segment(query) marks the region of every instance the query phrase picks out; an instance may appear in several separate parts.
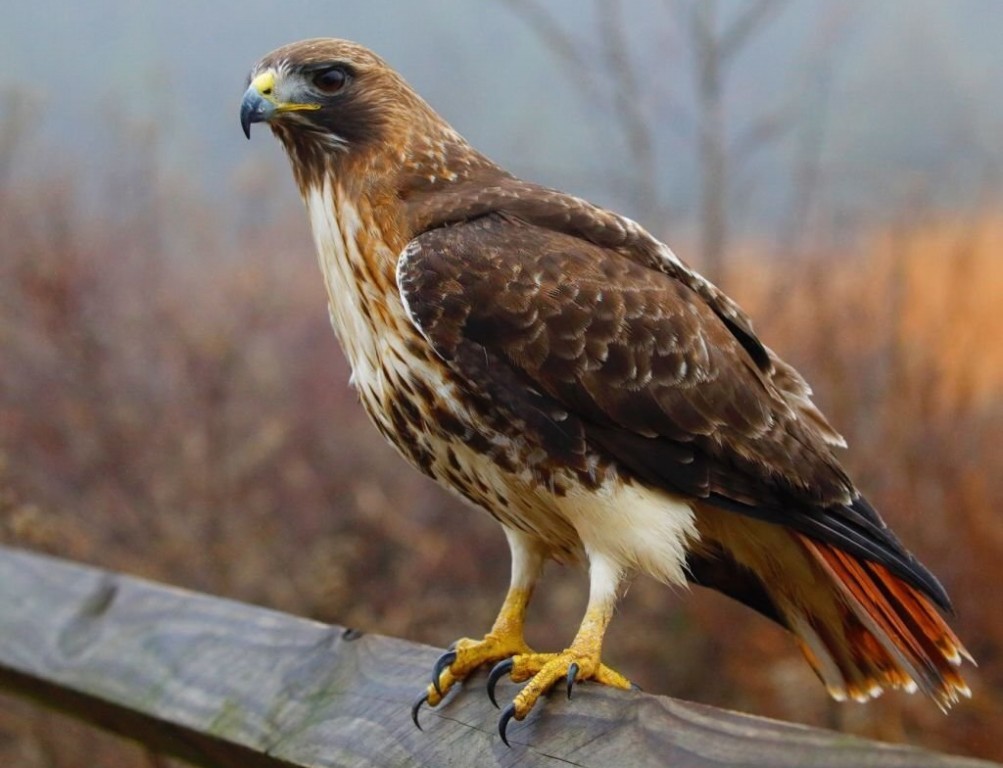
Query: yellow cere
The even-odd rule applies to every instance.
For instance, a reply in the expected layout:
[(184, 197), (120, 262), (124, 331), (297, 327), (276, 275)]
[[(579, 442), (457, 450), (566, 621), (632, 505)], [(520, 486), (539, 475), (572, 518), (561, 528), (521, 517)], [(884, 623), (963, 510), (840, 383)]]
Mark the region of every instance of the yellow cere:
[(256, 76), (251, 82), (251, 86), (265, 99), (275, 105), (277, 112), (299, 111), (306, 110), (315, 110), (320, 108), (321, 104), (311, 103), (279, 102), (275, 94), (275, 88), (276, 78), (274, 70), (270, 69)]
[(268, 70), (258, 75), (252, 80), (251, 85), (260, 95), (274, 104), (278, 104), (274, 96), (275, 74), (273, 70)]

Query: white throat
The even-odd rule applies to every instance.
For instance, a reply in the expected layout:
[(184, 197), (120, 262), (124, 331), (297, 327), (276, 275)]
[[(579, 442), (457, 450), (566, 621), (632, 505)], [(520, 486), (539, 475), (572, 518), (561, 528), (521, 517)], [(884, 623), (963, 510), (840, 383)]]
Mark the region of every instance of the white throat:
[(366, 237), (369, 246), (386, 251), (377, 254), (378, 258), (395, 261), (395, 255), (390, 252), (379, 233), (371, 229), (367, 231), (356, 206), (345, 197), (338, 185), (325, 178), (321, 185), (308, 188), (303, 196), (309, 216), (320, 268), (328, 295), (331, 323), (353, 369), (353, 379), (358, 386), (367, 381), (372, 382), (379, 367), (383, 342), (387, 334), (378, 332), (374, 325), (375, 313), (404, 314), (396, 296), (387, 296), (379, 283), (371, 279), (373, 266), (360, 249), (360, 237)]

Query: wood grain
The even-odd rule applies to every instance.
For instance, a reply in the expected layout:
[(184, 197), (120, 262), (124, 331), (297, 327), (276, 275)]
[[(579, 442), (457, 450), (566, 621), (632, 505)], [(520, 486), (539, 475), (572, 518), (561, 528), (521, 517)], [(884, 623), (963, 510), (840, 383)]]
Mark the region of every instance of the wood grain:
[[(990, 763), (862, 740), (838, 734), (639, 693), (580, 685), (573, 701), (556, 694), (524, 722), (509, 728), (510, 750), (496, 736), (497, 711), (487, 701), (482, 673), (436, 710), (422, 710), (423, 732), (413, 728), (408, 706), (425, 684), (439, 650), (399, 640), (362, 633), (0, 546), (0, 687), (203, 766), (562, 766), (742, 766), (854, 768), (989, 768)], [(515, 689), (501, 684), (498, 692), (509, 696)]]

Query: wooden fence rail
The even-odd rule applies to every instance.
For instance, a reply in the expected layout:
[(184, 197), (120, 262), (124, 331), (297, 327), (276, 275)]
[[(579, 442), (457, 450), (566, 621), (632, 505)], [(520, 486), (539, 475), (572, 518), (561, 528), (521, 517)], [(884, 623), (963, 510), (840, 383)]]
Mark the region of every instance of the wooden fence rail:
[(524, 722), (509, 726), (510, 750), (496, 736), (497, 713), (483, 693), (483, 675), (436, 710), (422, 710), (423, 731), (416, 730), (409, 715), (410, 702), (425, 683), (439, 650), (399, 640), (352, 631), (19, 550), (0, 547), (0, 687), (200, 766), (285, 766), (670, 766), (682, 768), (717, 766), (824, 766), (828, 768), (990, 768), (990, 763), (920, 751), (634, 692), (622, 692), (584, 685), (572, 701), (556, 695)]

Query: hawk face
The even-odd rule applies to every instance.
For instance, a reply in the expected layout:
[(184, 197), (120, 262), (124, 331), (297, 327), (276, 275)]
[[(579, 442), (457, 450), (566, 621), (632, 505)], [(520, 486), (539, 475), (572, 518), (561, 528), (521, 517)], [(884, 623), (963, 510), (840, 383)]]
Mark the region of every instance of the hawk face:
[(278, 137), (287, 146), (309, 143), (336, 153), (356, 152), (383, 143), (391, 133), (395, 115), (401, 111), (399, 78), (381, 59), (359, 46), (343, 41), (326, 39), (306, 41), (278, 49), (261, 60), (252, 70), (241, 106), (241, 125), (249, 139), (252, 123), (267, 122)]
[[(444, 123), (392, 68), (369, 50), (348, 41), (333, 39), (312, 39), (284, 46), (263, 57), (252, 69), (241, 105), (241, 125), (249, 138), (252, 123), (267, 122), (288, 153), (301, 193), (323, 184), (324, 178), (337, 178), (375, 187), (395, 188), (401, 185), (398, 175), (403, 169), (407, 175), (412, 164), (443, 163), (441, 149), (448, 143), (463, 143), (455, 134), (442, 135)], [(425, 154), (416, 160), (413, 156), (416, 142)], [(430, 139), (438, 153), (428, 151)]]

